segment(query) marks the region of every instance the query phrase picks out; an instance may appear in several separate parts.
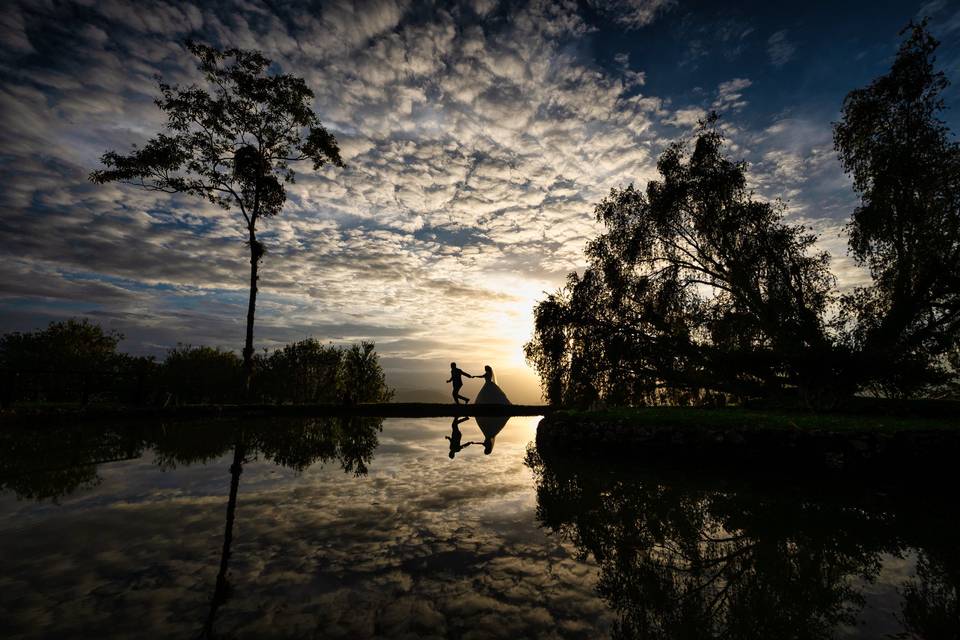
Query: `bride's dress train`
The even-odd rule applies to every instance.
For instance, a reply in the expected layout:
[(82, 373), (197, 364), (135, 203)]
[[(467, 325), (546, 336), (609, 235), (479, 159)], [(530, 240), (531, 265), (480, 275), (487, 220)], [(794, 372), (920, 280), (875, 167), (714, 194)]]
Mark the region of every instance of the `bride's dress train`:
[(505, 394), (496, 383), (488, 380), (483, 386), (478, 393), (474, 401), (475, 404), (511, 404), (509, 400)]
[(506, 395), (498, 385), (494, 382), (492, 372), (484, 376), (486, 382), (478, 393), (474, 401), (475, 404), (511, 404)]

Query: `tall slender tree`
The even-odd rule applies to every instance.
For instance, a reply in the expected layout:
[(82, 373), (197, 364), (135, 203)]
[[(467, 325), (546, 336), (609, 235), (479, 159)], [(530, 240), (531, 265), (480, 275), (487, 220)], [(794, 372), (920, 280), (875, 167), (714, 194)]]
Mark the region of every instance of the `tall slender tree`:
[(343, 167), (336, 138), (326, 130), (312, 109), (313, 94), (301, 77), (271, 72), (273, 62), (259, 52), (230, 48), (224, 50), (188, 41), (185, 46), (196, 57), (207, 86), (191, 85), (184, 87), (159, 81), (160, 94), (155, 104), (168, 115), (165, 129), (126, 156), (110, 150), (101, 157), (104, 168), (91, 173), (90, 178), (94, 183), (120, 182), (163, 193), (185, 193), (200, 197), (227, 210), (238, 209), (244, 222), (250, 256), (249, 297), (243, 358), (246, 384), (249, 389), (253, 363), (253, 336), (259, 266), (266, 249), (257, 237), (257, 222), (280, 214), (286, 199), (284, 183), (294, 183), (293, 162), (310, 161), (315, 170), (328, 163)]

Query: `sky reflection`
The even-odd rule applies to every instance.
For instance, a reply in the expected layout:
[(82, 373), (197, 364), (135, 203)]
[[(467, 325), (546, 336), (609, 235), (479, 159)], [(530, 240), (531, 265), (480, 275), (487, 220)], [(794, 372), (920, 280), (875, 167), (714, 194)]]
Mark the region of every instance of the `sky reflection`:
[[(592, 565), (571, 559), (569, 549), (537, 527), (531, 473), (521, 461), (538, 419), (514, 418), (497, 437), (495, 451), (486, 457), (478, 446), (451, 461), (447, 455), (448, 420), (387, 420), (368, 476), (354, 478), (332, 465), (314, 465), (300, 473), (259, 460), (243, 466), (230, 568), (233, 595), (217, 614), (216, 631), (242, 637), (321, 633), (327, 638), (414, 635), (445, 637), (591, 636), (609, 623), (605, 609), (592, 593), (596, 575)], [(0, 504), (0, 544), (4, 549), (0, 592), (13, 614), (0, 627), (5, 635), (32, 637), (98, 629), (106, 636), (136, 633), (147, 620), (157, 636), (196, 636), (205, 618), (218, 565), (231, 457), (161, 472), (148, 452), (142, 459), (101, 467), (102, 483), (61, 500), (60, 506), (3, 500)], [(478, 425), (472, 420), (461, 425), (466, 438), (483, 440)]]
[[(803, 637), (874, 638), (910, 629), (931, 631), (955, 629), (957, 554), (952, 540), (957, 508), (930, 495), (923, 507), (915, 497), (838, 487), (824, 489), (787, 479), (781, 484), (694, 469), (634, 460), (624, 467), (592, 461), (543, 458), (531, 447), (539, 418), (512, 418), (497, 435), (490, 455), (474, 445), (449, 458), (450, 418), (435, 418), (357, 422), (317, 420), (237, 424), (227, 422), (75, 428), (67, 449), (55, 428), (0, 433), (0, 607), (0, 636), (13, 638), (99, 636), (197, 637), (209, 619), (217, 637), (332, 637), (579, 638), (677, 637), (675, 624), (696, 621), (698, 631), (734, 632), (736, 621), (762, 621), (766, 629), (794, 630)], [(115, 459), (119, 450), (133, 458), (62, 474), (62, 459)], [(742, 608), (710, 607), (705, 618), (689, 595), (727, 595)], [(234, 525), (226, 521), (234, 460), (241, 459)], [(483, 442), (485, 433), (473, 418), (460, 423), (463, 441)], [(233, 536), (224, 580), (219, 580), (225, 527)], [(368, 471), (357, 474), (356, 459), (364, 459)]]

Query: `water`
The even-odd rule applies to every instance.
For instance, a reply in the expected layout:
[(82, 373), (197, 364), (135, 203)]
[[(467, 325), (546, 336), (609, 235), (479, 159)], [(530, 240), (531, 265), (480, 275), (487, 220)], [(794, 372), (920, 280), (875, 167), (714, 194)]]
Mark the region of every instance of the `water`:
[[(348, 419), (6, 430), (0, 436), (0, 635), (4, 637), (278, 637), (636, 638), (955, 637), (957, 633), (958, 550), (955, 542), (956, 510), (951, 500), (864, 488), (847, 490), (648, 464), (610, 465), (537, 453), (532, 445), (538, 418), (511, 418), (505, 427), (471, 419), (461, 424), (462, 443), (475, 442), (450, 458), (451, 419)], [(485, 433), (496, 437), (484, 454)]]

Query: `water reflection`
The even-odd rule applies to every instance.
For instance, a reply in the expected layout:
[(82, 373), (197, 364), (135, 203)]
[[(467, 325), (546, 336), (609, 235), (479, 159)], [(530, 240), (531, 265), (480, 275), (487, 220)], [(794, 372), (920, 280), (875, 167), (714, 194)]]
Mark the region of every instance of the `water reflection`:
[(7, 454), (0, 456), (0, 490), (12, 490), (19, 499), (57, 501), (79, 490), (93, 487), (99, 483), (98, 466), (107, 463), (138, 458), (148, 449), (154, 450), (156, 464), (163, 470), (216, 460), (232, 449), (228, 496), (219, 565), (209, 609), (200, 636), (206, 638), (215, 637), (215, 621), (219, 608), (228, 601), (232, 588), (229, 578), (229, 566), (240, 483), (243, 466), (261, 456), (275, 464), (301, 472), (312, 464), (336, 461), (345, 472), (360, 476), (365, 475), (378, 443), (378, 434), (382, 429), (382, 419), (361, 417), (327, 417), (310, 419), (267, 420), (257, 426), (231, 422), (159, 424), (134, 426), (122, 425), (88, 425), (4, 431), (0, 437), (0, 450)]
[(456, 455), (469, 446), (475, 444), (482, 444), (485, 456), (492, 453), (496, 437), (503, 430), (511, 418), (507, 416), (474, 416), (484, 440), (463, 442), (463, 434), (460, 425), (468, 421), (469, 417), (456, 416), (452, 418), (450, 435), (444, 436), (449, 443), (448, 457), (453, 460)]
[[(524, 446), (534, 437), (535, 419), (512, 419), (505, 427), (460, 419), (415, 419), (373, 420), (300, 420), (28, 429), (0, 432), (0, 606), (0, 637), (81, 637), (84, 629), (105, 637), (131, 637), (149, 621), (153, 635), (168, 637), (392, 637), (737, 638), (955, 638), (958, 622), (957, 508), (947, 499), (923, 492), (766, 476), (747, 469), (739, 476), (691, 466), (664, 467), (644, 459), (621, 467), (530, 452), (523, 467)], [(448, 459), (457, 430), (467, 459)], [(496, 455), (481, 455), (480, 441), (489, 438)]]
[(450, 459), (454, 459), (456, 454), (460, 452), (466, 447), (477, 443), (472, 441), (465, 443), (462, 442), (463, 434), (459, 427), (460, 424), (469, 420), (469, 417), (462, 417), (454, 416), (451, 425), (451, 434), (444, 438), (449, 441), (449, 451), (448, 455)]
[(484, 454), (488, 455), (492, 453), (496, 436), (503, 430), (509, 419), (508, 417), (500, 416), (477, 416), (476, 420), (484, 436), (483, 445)]
[[(526, 460), (536, 475), (537, 515), (542, 524), (574, 544), (581, 556), (595, 558), (601, 570), (596, 590), (617, 615), (612, 634), (617, 638), (824, 638), (858, 633), (870, 638), (901, 631), (896, 637), (955, 638), (960, 630), (957, 602), (960, 565), (954, 533), (959, 509), (952, 497), (925, 493), (922, 505), (915, 497), (888, 488), (880, 492), (814, 483), (798, 483), (796, 478), (729, 477), (727, 473), (676, 467), (590, 464), (557, 456), (542, 456), (531, 447)], [(916, 576), (902, 585), (900, 611), (888, 616), (864, 615), (865, 586), (875, 582), (885, 564), (916, 557)]]

